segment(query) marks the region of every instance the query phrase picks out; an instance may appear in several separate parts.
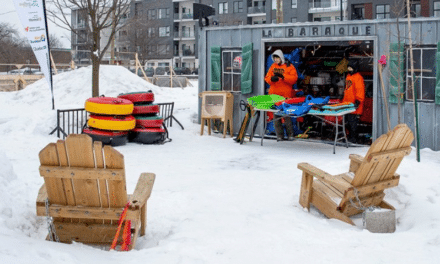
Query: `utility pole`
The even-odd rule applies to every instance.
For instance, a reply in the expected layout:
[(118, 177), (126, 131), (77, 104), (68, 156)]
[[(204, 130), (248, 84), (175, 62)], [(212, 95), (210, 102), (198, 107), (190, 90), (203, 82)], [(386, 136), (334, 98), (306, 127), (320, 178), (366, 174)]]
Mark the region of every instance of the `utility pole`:
[(277, 24), (283, 23), (283, 15), (282, 4), (282, 0), (276, 0), (276, 16)]

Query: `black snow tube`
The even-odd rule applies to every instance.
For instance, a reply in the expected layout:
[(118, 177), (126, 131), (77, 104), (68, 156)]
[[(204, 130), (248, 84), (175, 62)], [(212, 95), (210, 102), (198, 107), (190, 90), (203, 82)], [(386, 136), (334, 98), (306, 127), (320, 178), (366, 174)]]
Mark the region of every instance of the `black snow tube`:
[(128, 139), (128, 132), (126, 131), (109, 131), (91, 128), (92, 127), (87, 127), (83, 129), (83, 134), (87, 134), (91, 137), (93, 141), (101, 141), (104, 145), (119, 146), (124, 145), (127, 143)]
[(136, 128), (129, 132), (129, 141), (132, 142), (136, 142), (144, 144), (159, 144), (164, 143), (164, 142), (166, 138), (166, 133), (165, 129), (161, 128), (146, 128), (136, 127)]

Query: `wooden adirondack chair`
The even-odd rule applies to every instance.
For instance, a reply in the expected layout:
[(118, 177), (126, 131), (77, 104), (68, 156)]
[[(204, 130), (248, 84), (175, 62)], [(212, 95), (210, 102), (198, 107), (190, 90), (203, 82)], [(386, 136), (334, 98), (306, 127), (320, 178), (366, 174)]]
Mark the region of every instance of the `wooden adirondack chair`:
[(397, 186), (399, 182), (399, 175), (395, 173), (403, 158), (411, 152), (411, 144), (414, 138), (413, 134), (406, 124), (399, 124), (391, 131), (381, 136), (373, 142), (364, 158), (358, 155), (351, 154), (349, 157), (351, 161), (350, 165), (349, 172), (337, 175), (331, 175), (307, 163), (299, 163), (298, 168), (303, 171), (299, 203), (305, 208), (310, 209), (310, 204), (314, 205), (320, 211), (329, 218), (335, 218), (353, 225), (355, 225), (349, 217), (362, 212), (362, 208), (373, 206), (395, 210), (394, 207), (383, 200), (385, 189)]
[[(155, 174), (149, 173), (141, 173), (133, 195), (127, 196), (123, 155), (110, 146), (102, 147), (102, 143), (98, 141), (93, 142), (89, 135), (70, 134), (65, 141), (59, 140), (55, 143), (51, 143), (39, 152), (40, 164), (40, 174), (44, 179), (44, 183), (39, 192), (36, 203), (38, 216), (52, 216), (55, 232), (60, 242), (70, 243), (72, 241), (94, 244), (111, 244), (115, 236), (120, 215), (129, 200), (130, 204), (127, 213), (126, 220), (132, 220), (132, 233), (130, 249), (134, 248), (138, 235), (145, 235), (147, 201), (150, 196), (155, 178)], [(48, 199), (48, 207), (46, 208), (46, 199)]]

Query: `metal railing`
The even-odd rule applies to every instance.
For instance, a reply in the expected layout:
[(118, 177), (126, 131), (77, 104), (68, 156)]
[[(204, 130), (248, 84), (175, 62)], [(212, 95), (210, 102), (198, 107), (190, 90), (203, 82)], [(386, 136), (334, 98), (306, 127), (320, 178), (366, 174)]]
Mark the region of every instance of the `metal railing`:
[(256, 6), (254, 7), (248, 7), (248, 14), (264, 13), (266, 13), (266, 7), (264, 6)]
[(193, 14), (191, 13), (174, 13), (173, 16), (174, 20), (190, 19), (193, 19)]
[(336, 7), (340, 7), (340, 3), (337, 1), (310, 1), (309, 4), (309, 8), (325, 8)]
[[(57, 132), (57, 137), (60, 138), (62, 134), (64, 140), (69, 134), (81, 134), (84, 127), (86, 126), (89, 114), (84, 108), (78, 108), (76, 109), (69, 109), (57, 110), (57, 126), (48, 134), (51, 135)], [(174, 106), (174, 101), (169, 103), (157, 103), (159, 106), (159, 115), (163, 117), (165, 126), (172, 127), (173, 120), (177, 122), (182, 129), (184, 129), (183, 125), (173, 116)]]
[(63, 135), (63, 139), (70, 134), (80, 134), (87, 121), (88, 115), (84, 108), (80, 108), (76, 109), (71, 109), (57, 110), (57, 127), (48, 135), (51, 135), (56, 132), (59, 139), (61, 134)]

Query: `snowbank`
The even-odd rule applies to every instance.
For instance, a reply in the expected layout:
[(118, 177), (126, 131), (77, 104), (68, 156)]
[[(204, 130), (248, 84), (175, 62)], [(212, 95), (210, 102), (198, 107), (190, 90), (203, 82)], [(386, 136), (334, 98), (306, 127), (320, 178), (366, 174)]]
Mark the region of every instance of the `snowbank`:
[[(123, 68), (116, 66), (101, 66), (100, 93), (110, 97), (127, 92), (153, 90), (157, 102), (175, 102), (175, 116), (184, 125), (185, 131), (176, 124), (169, 129), (172, 142), (164, 145), (142, 145), (131, 143), (117, 148), (125, 157), (128, 193), (132, 193), (140, 172), (154, 172), (157, 176), (152, 195), (148, 203), (148, 223), (146, 236), (139, 238), (136, 249), (128, 253), (108, 252), (99, 247), (92, 247), (76, 243), (69, 245), (44, 241), (47, 234), (46, 218), (35, 216), (35, 199), (43, 181), (38, 172), (38, 153), (47, 143), (57, 141), (56, 137), (47, 135), (56, 126), (55, 111), (51, 110), (51, 96), (45, 80), (40, 80), (21, 91), (0, 94), (0, 194), (0, 254), (2, 263), (138, 263), (146, 261), (150, 263), (370, 263), (438, 263), (440, 256), (440, 154), (428, 149), (422, 150), (421, 163), (416, 162), (414, 150), (397, 169), (401, 177), (399, 186), (386, 192), (386, 198), (397, 210), (397, 231), (392, 234), (373, 234), (363, 229), (360, 216), (353, 218), (357, 226), (351, 226), (336, 220), (327, 219), (313, 208), (310, 213), (304, 211), (298, 203), (302, 172), (296, 168), (298, 162), (308, 162), (334, 174), (345, 172), (349, 165), (348, 153), (365, 154), (368, 148), (337, 148), (336, 155), (332, 154), (332, 146), (300, 141), (278, 143), (267, 139), (261, 147), (258, 140), (241, 145), (218, 134), (200, 136), (200, 125), (193, 122), (197, 119), (198, 87), (176, 88), (163, 88), (152, 85)], [(54, 76), (55, 85), (54, 89), (56, 108), (83, 107), (84, 101), (91, 96), (91, 68), (84, 68)]]

